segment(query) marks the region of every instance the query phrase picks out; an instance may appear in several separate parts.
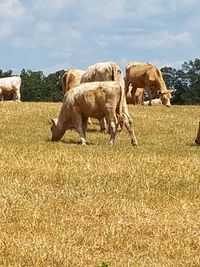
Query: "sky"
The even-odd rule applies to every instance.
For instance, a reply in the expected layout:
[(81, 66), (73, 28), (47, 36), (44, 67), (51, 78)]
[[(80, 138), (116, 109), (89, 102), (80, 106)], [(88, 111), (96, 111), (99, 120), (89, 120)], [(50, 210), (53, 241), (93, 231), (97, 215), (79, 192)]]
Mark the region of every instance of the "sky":
[(99, 1), (87, 0), (0, 0), (0, 67), (3, 71), (12, 70), (14, 74), (20, 74), (22, 69), (30, 69), (34, 71), (42, 71), (46, 74), (53, 73), (62, 69), (66, 70), (72, 68), (86, 69), (89, 65), (110, 60), (115, 61), (123, 70), (129, 61), (137, 61), (153, 63), (161, 68), (165, 66), (172, 67), (179, 69), (183, 63), (200, 57), (200, 0), (149, 0), (145, 1), (133, 0), (103, 0)]

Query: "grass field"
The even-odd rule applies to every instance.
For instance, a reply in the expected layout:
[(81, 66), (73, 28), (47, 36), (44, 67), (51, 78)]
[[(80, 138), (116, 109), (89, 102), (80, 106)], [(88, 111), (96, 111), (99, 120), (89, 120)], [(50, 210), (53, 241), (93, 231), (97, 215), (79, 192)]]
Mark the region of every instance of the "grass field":
[(89, 127), (87, 135), (88, 146), (80, 146), (78, 134), (73, 131), (67, 132), (61, 142), (50, 142), (50, 119), (57, 116), (61, 108), (61, 103), (24, 103), (0, 102), (0, 230), (0, 267), (31, 267), (35, 266), (64, 267), (115, 267), (173, 267), (200, 266), (200, 147), (194, 145), (200, 114), (200, 107), (196, 106), (148, 107), (129, 106), (130, 113), (134, 120), (135, 131), (139, 143), (137, 148), (132, 147), (129, 137), (125, 129), (117, 137), (115, 147), (109, 147), (109, 136), (98, 132), (99, 127), (95, 120)]

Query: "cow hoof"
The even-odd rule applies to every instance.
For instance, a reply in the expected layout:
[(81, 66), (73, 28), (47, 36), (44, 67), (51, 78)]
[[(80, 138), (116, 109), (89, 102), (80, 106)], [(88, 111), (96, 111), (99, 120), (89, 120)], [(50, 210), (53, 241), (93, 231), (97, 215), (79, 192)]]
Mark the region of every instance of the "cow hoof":
[(131, 142), (133, 146), (137, 146), (138, 145), (137, 140), (132, 140)]
[(200, 145), (200, 141), (199, 143), (197, 139), (195, 141), (196, 145)]
[(113, 147), (114, 146), (114, 142), (112, 141), (108, 142), (110, 143), (110, 147)]
[(86, 142), (82, 142), (82, 144), (81, 142), (82, 146), (86, 146), (87, 145)]
[(106, 128), (100, 128), (100, 132), (102, 133), (106, 133)]

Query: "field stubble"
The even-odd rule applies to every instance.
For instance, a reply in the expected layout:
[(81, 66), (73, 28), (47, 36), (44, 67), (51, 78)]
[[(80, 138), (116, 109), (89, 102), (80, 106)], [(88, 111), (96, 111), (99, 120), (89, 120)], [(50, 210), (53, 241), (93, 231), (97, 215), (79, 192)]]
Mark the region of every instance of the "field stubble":
[(98, 132), (99, 126), (94, 119), (88, 130), (87, 137), (89, 145), (84, 147), (79, 144), (79, 136), (73, 131), (67, 132), (61, 142), (50, 142), (50, 119), (58, 115), (61, 103), (7, 103), (0, 103), (0, 170), (0, 266), (103, 266), (103, 262), (109, 266), (126, 267), (130, 266), (135, 267), (200, 266), (200, 213), (199, 209), (200, 169), (200, 148), (194, 145), (194, 141), (197, 130), (200, 109), (196, 106), (148, 107), (129, 106), (130, 113), (134, 120), (134, 125), (139, 144), (137, 148), (132, 147), (128, 135), (124, 129), (117, 137), (115, 146), (111, 149), (108, 144), (109, 136)]

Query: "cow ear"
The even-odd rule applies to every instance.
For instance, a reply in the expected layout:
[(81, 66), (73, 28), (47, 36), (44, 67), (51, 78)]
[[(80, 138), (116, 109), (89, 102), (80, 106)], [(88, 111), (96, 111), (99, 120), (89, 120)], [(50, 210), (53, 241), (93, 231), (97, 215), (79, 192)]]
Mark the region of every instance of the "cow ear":
[(155, 81), (155, 77), (154, 76), (150, 74), (149, 76), (149, 80), (152, 82), (154, 82)]
[(173, 95), (175, 94), (177, 90), (174, 88), (173, 88), (169, 90), (172, 96)]

